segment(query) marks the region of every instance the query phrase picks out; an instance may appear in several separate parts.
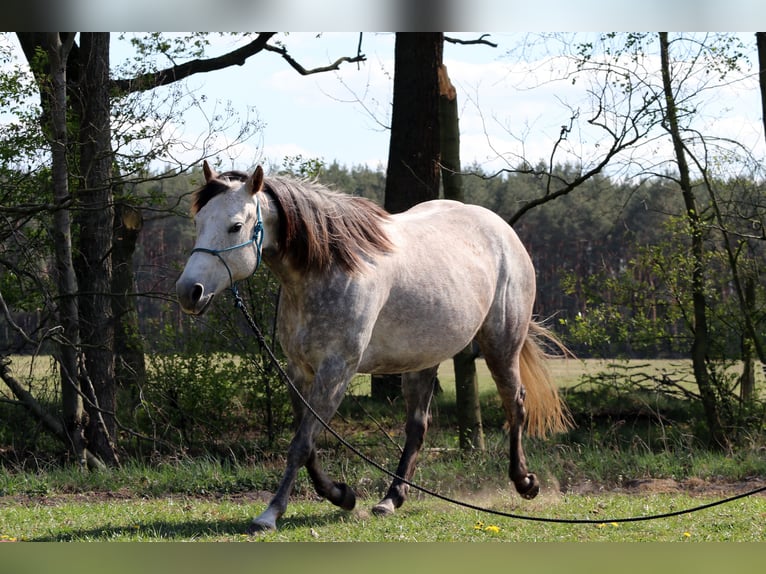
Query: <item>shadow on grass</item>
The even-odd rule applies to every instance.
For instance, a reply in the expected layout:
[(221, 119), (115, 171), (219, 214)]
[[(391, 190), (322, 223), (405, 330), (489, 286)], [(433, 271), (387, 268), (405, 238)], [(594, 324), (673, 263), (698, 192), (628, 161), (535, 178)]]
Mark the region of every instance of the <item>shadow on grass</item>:
[[(256, 540), (269, 537), (269, 532), (247, 536), (247, 530), (252, 520), (225, 519), (174, 521), (162, 520), (143, 522), (132, 525), (110, 525), (102, 527), (77, 529), (66, 527), (57, 533), (26, 539), (29, 542), (139, 541), (189, 541), (221, 538), (228, 539)], [(283, 534), (291, 531), (334, 524), (352, 515), (342, 509), (334, 511), (309, 515), (291, 516), (281, 519), (278, 523), (278, 529)]]

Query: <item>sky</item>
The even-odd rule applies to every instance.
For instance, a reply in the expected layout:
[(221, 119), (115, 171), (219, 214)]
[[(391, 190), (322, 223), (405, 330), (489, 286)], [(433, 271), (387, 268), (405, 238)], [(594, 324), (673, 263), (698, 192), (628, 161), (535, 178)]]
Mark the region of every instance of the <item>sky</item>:
[[(547, 161), (564, 125), (569, 125), (573, 112), (580, 115), (564, 143), (558, 147), (554, 162), (596, 162), (604, 147), (603, 133), (596, 133), (585, 121), (594, 110), (585, 82), (549, 81), (562, 73), (546, 55), (537, 33), (555, 31), (574, 32), (587, 39), (589, 29), (745, 29), (766, 23), (766, 4), (759, 0), (646, 0), (639, 2), (628, 0), (543, 0), (533, 3), (516, 0), (425, 0), (418, 2), (399, 0), (220, 0), (215, 4), (200, 0), (134, 0), (128, 3), (111, 0), (32, 0), (47, 7), (56, 29), (149, 30), (209, 29), (289, 29), (295, 31), (278, 35), (293, 57), (306, 67), (323, 66), (340, 57), (356, 55), (360, 29), (364, 30), (362, 49), (368, 60), (359, 64), (344, 64), (339, 71), (301, 77), (276, 53), (260, 53), (243, 65), (190, 78), (183, 87), (197, 98), (207, 100), (201, 111), (184, 114), (184, 123), (164, 127), (188, 142), (203, 143), (223, 168), (249, 169), (259, 163), (278, 169), (286, 155), (383, 169), (387, 164), (395, 34), (370, 31), (378, 29), (420, 31), (435, 27), (442, 29), (506, 30), (502, 32), (447, 32), (448, 36), (472, 40), (484, 33), (498, 46), (445, 44), (444, 60), (458, 95), (461, 135), (461, 158), (464, 165), (477, 164), (488, 172), (517, 166), (522, 157), (530, 162)], [(761, 158), (766, 156), (756, 80), (752, 77), (721, 90), (706, 99), (699, 128), (716, 137), (734, 139)], [(236, 133), (232, 128), (207, 137), (207, 117), (225, 112), (227, 101), (236, 114), (257, 118), (262, 128), (248, 141), (228, 147)], [(113, 34), (113, 66), (131, 54), (130, 49)], [(223, 53), (234, 47), (234, 40), (221, 35), (210, 49), (210, 56)], [(197, 163), (202, 154), (198, 149), (175, 149), (176, 158)], [(659, 142), (651, 153), (666, 153), (668, 142)], [(357, 31), (316, 33), (309, 30), (339, 28)], [(754, 52), (753, 32), (741, 34)]]
[[(197, 142), (207, 130), (207, 117), (223, 110), (227, 101), (236, 112), (257, 117), (262, 129), (248, 141), (225, 150), (232, 133), (219, 133), (211, 149), (220, 167), (246, 170), (262, 163), (267, 170), (279, 168), (287, 155), (350, 166), (364, 165), (384, 169), (387, 164), (395, 34), (366, 32), (362, 38), (362, 51), (368, 59), (362, 63), (343, 64), (340, 70), (302, 77), (276, 53), (260, 53), (241, 66), (189, 78), (185, 89), (206, 100), (204, 114), (186, 113), (184, 127), (173, 126), (176, 137)], [(580, 114), (565, 142), (557, 149), (556, 162), (595, 162), (602, 154), (605, 133), (589, 127), (586, 120), (593, 111), (593, 100), (587, 95), (588, 82), (563, 79), (563, 69), (545, 53), (556, 50), (555, 42), (542, 43), (534, 32), (489, 33), (485, 38), (498, 46), (445, 44), (444, 61), (458, 95), (461, 136), (461, 159), (464, 166), (477, 164), (486, 172), (516, 167), (522, 158), (533, 163), (548, 159), (564, 125), (569, 125), (573, 113)], [(757, 81), (751, 76), (703, 98), (698, 126), (715, 137), (732, 138), (762, 158), (764, 145)], [(355, 56), (360, 33), (322, 33), (298, 32), (278, 36), (293, 57), (306, 67), (324, 66), (342, 56)], [(230, 50), (236, 40), (217, 36), (210, 50), (212, 56)], [(113, 46), (113, 65), (130, 52), (117, 40)], [(479, 38), (480, 33), (446, 33), (451, 37), (466, 40)], [(201, 155), (197, 149), (178, 153), (189, 162)], [(659, 143), (647, 154), (670, 149), (668, 141)], [(743, 40), (754, 50), (754, 34), (742, 34)], [(580, 33), (580, 41), (594, 36)]]

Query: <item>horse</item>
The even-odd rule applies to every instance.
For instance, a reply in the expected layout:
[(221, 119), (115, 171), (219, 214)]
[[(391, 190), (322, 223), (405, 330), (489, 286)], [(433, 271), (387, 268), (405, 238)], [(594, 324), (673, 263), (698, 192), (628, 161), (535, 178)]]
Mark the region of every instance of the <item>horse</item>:
[(249, 524), (248, 533), (277, 529), (301, 466), (306, 468), (318, 495), (345, 510), (353, 510), (357, 497), (349, 485), (332, 480), (321, 467), (315, 448), (315, 437), (321, 428), (317, 416), (328, 422), (337, 411), (351, 378), (357, 373), (400, 374), (406, 411), (405, 443), (395, 476), (383, 498), (371, 509), (376, 516), (389, 516), (404, 503), (430, 420), (430, 405), (439, 364), (477, 341), (502, 400), (510, 435), (509, 477), (522, 498), (533, 499), (541, 488), (536, 474), (528, 471), (522, 443), (523, 432), (543, 436), (568, 429), (570, 417), (545, 366), (545, 338), (556, 338), (532, 317), (536, 286), (532, 261), (513, 229), (498, 215), (482, 207), (449, 200), (426, 201), (401, 214), (390, 214), (369, 199), (352, 196), (311, 181), (282, 177), (265, 177), (260, 165), (250, 174), (233, 170), (219, 174), (204, 161), (204, 184), (192, 194), (192, 208), (197, 234), (195, 246), (175, 286), (180, 307), (187, 314), (202, 315), (219, 294), (255, 273), (262, 260), (282, 285), (277, 319), (279, 342), (287, 358), (286, 372), (316, 413), (316, 417), (290, 390), (297, 427), (288, 449), (283, 477), (266, 509)]

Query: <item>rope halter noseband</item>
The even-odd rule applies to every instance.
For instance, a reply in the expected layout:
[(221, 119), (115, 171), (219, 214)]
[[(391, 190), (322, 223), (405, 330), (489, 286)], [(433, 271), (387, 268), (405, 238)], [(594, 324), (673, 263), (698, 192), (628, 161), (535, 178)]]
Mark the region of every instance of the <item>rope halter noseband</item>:
[(219, 249), (213, 249), (202, 247), (196, 247), (192, 249), (191, 254), (198, 252), (205, 253), (216, 256), (223, 264), (229, 276), (230, 282), (230, 288), (234, 295), (238, 295), (236, 283), (234, 282), (232, 273), (228, 265), (221, 254), (232, 251), (252, 245), (256, 246), (256, 262), (255, 267), (251, 275), (254, 275), (260, 266), (262, 255), (262, 247), (264, 230), (260, 202), (256, 193), (255, 197), (256, 203), (256, 222), (254, 226), (252, 236), (248, 241), (228, 247)]

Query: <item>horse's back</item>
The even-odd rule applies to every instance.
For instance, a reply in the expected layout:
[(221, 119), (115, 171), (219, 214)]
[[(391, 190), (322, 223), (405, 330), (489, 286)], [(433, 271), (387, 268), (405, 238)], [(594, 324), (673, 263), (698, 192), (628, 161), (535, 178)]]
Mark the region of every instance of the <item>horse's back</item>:
[(534, 271), (529, 255), (512, 227), (495, 213), (483, 207), (450, 200), (434, 200), (419, 204), (407, 211), (392, 217), (393, 222), (389, 232), (399, 248), (397, 265), (413, 266), (418, 259), (420, 268), (432, 271), (441, 266), (457, 270), (463, 276), (472, 271), (486, 276), (494, 282), (509, 280), (526, 282), (534, 279)]
[(369, 372), (403, 372), (431, 366), (456, 354), (474, 338), (490, 313), (506, 313), (518, 317), (528, 317), (534, 297), (534, 271), (526, 251), (511, 227), (497, 215), (484, 208), (447, 200), (435, 200), (419, 204), (405, 213), (393, 215), (387, 230), (396, 248), (377, 262), (375, 284), (389, 291), (377, 316), (371, 340), (360, 369)]

